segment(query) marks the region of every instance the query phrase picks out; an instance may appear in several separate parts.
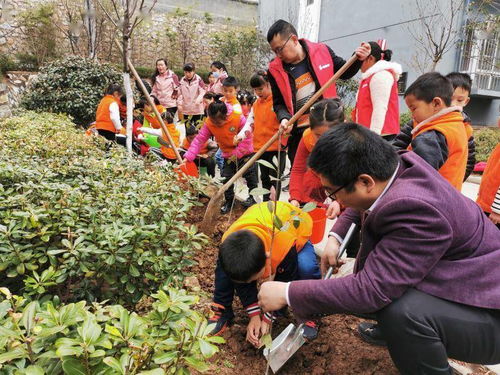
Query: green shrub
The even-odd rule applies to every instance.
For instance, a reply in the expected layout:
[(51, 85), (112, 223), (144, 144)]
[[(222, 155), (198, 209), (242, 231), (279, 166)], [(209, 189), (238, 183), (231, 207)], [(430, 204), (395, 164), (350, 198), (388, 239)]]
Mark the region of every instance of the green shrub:
[(122, 79), (119, 73), (113, 69), (110, 65), (98, 63), (88, 59), (73, 56), (50, 63), (42, 68), (38, 77), (26, 91), (20, 104), (28, 110), (45, 111), (56, 113), (64, 113), (70, 115), (78, 125), (86, 125), (95, 120), (95, 112), (98, 104), (102, 97), (107, 86), (111, 83), (121, 83)]
[(0, 199), (2, 206), (0, 213), (0, 269), (7, 278), (3, 281), (18, 292), (24, 286), (26, 294), (38, 297), (47, 294), (58, 294), (64, 301), (109, 299), (116, 302), (131, 304), (168, 282), (174, 285), (182, 280), (187, 268), (194, 263), (193, 256), (206, 242), (206, 237), (198, 233), (195, 227), (185, 224), (184, 219), (195, 201), (185, 187), (178, 183), (173, 169), (146, 168), (143, 160), (127, 157), (123, 147), (114, 147), (107, 151), (103, 137), (86, 137), (82, 131), (75, 128), (66, 116), (41, 113), (27, 112), (21, 116), (8, 119), (0, 123)]
[(0, 370), (2, 374), (83, 374), (87, 375), (122, 374), (148, 374), (152, 375), (171, 374), (191, 374), (190, 370), (205, 371), (209, 368), (205, 361), (219, 350), (214, 344), (225, 342), (221, 337), (208, 337), (211, 328), (203, 316), (191, 310), (191, 306), (197, 302), (197, 297), (188, 295), (183, 291), (169, 289), (161, 290), (153, 296), (152, 309), (146, 316), (142, 317), (118, 305), (106, 306), (96, 303), (90, 306), (83, 302), (65, 305), (59, 304), (57, 300), (40, 303), (36, 301), (29, 302), (22, 297), (11, 295), (8, 289), (0, 288), (2, 299), (0, 296)]
[(0, 54), (0, 71), (1, 75), (6, 75), (4, 74), (8, 71), (14, 70), (16, 66), (16, 62), (7, 54)]
[(484, 127), (479, 128), (474, 128), (474, 135), (476, 146), (476, 161), (478, 162), (482, 161), (486, 162), (490, 155), (493, 150), (500, 141), (500, 128)]
[(399, 118), (400, 127), (402, 127), (408, 123), (408, 122), (412, 120), (412, 116), (411, 112), (407, 111), (408, 112), (400, 113), (400, 120)]

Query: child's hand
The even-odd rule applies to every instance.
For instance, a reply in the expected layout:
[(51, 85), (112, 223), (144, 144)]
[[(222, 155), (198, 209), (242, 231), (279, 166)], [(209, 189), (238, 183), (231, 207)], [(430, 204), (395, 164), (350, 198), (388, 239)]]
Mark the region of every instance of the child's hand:
[(283, 129), (284, 133), (285, 134), (289, 134), (292, 130), (293, 126), (292, 126), (287, 119), (283, 119), (280, 123), (280, 128)]
[(270, 324), (267, 322), (263, 320), (261, 321), (260, 332), (260, 337), (262, 337), (267, 334), (269, 333), (270, 329)]
[(300, 208), (300, 203), (296, 200), (291, 200), (290, 203), (291, 204), (296, 207), (299, 208)]
[(250, 343), (256, 347), (259, 347), (260, 335), (262, 323), (261, 319), (259, 315), (255, 315), (250, 318), (250, 321), (247, 327), (247, 334), (246, 338)]
[(333, 219), (339, 216), (341, 212), (341, 208), (339, 203), (336, 201), (334, 201), (329, 204), (329, 205), (326, 212), (326, 217), (329, 219)]
[(500, 214), (499, 214), (492, 212), (489, 217), (489, 218), (493, 223), (494, 224), (500, 224)]
[(236, 147), (243, 139), (240, 136), (236, 135), (236, 137), (235, 135), (233, 139), (233, 143)]

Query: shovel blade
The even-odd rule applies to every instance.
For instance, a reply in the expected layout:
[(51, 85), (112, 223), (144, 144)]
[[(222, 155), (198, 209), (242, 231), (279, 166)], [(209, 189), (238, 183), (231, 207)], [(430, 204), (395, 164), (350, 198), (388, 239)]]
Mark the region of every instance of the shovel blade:
[(303, 326), (296, 327), (294, 324), (290, 324), (272, 341), (271, 348), (267, 348), (263, 351), (266, 358), (273, 373), (276, 373), (295, 353), (305, 342), (303, 335)]

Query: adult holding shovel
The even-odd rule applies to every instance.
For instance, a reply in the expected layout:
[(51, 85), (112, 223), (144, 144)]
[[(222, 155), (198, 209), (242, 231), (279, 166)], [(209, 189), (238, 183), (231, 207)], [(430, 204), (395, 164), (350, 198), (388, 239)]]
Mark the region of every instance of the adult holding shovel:
[[(447, 359), (452, 358), (471, 363), (492, 364), (500, 362), (500, 274), (496, 266), (500, 265), (500, 232), (475, 203), (460, 193), (415, 153), (404, 151), (398, 153), (382, 138), (363, 126), (352, 123), (339, 124), (321, 137), (310, 155), (309, 165), (318, 175), (331, 198), (348, 207), (333, 226), (331, 239), (343, 239), (352, 223), (360, 223), (363, 240), (356, 261), (353, 274), (337, 279), (297, 281), (289, 283), (267, 282), (262, 285), (259, 294), (259, 303), (262, 311), (275, 311), (289, 305), (301, 320), (337, 313), (372, 314), (379, 326), (377, 337), (369, 330), (359, 331), (366, 340), (371, 335), (372, 342), (387, 346), (394, 363), (402, 374), (444, 375), (453, 373)], [(326, 249), (322, 259), (322, 268), (337, 264), (336, 255), (340, 246), (338, 241), (336, 245)]]
[[(296, 30), (292, 24), (283, 20), (278, 20), (268, 30), (267, 39), (276, 57), (270, 63), (268, 69), (269, 82), (272, 90), (274, 112), (281, 124), (289, 134), (288, 143), (288, 157), (292, 166), (302, 134), (309, 123), (309, 109), (293, 124), (288, 122), (318, 90), (322, 86), (344, 65), (346, 61), (334, 53), (331, 48), (322, 43), (315, 43), (305, 39), (299, 39)], [(369, 43), (363, 43), (355, 51), (358, 60), (347, 69), (339, 78), (348, 79), (354, 76), (360, 69), (363, 61), (370, 55), (371, 49)], [(337, 97), (336, 87), (334, 83), (326, 90), (318, 100)]]

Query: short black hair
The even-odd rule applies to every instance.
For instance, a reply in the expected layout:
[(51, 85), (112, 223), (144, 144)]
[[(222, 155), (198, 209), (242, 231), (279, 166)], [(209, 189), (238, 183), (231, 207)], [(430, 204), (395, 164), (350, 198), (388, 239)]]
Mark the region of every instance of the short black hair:
[(209, 91), (205, 93), (203, 97), (204, 99), (213, 100), (217, 98), (219, 96), (220, 98), (219, 94), (214, 93), (216, 92)]
[(183, 68), (183, 71), (191, 72), (195, 70), (195, 66), (194, 63), (190, 62), (191, 63), (186, 63)]
[(360, 174), (367, 174), (380, 181), (387, 181), (393, 174), (398, 162), (398, 155), (391, 145), (381, 137), (364, 126), (349, 122), (337, 125), (321, 136), (310, 154), (308, 161), (309, 167), (326, 178), (334, 186), (345, 186), (346, 191), (352, 191), (357, 178)]
[(229, 76), (225, 78), (222, 83), (223, 87), (233, 87), (237, 89), (239, 87), (239, 83), (237, 79), (236, 78), (232, 76)]
[(253, 88), (257, 88), (262, 86), (269, 82), (269, 78), (266, 71), (264, 70), (259, 70), (254, 74), (253, 74), (250, 80), (250, 86)]
[(272, 43), (271, 42), (275, 36), (279, 34), (282, 39), (286, 39), (291, 35), (298, 35), (296, 30), (294, 26), (290, 23), (282, 19), (278, 19), (269, 29), (267, 35), (267, 39), (268, 43)]
[(222, 268), (230, 279), (237, 282), (247, 282), (253, 276), (261, 271), (265, 267), (266, 261), (266, 253), (263, 241), (255, 234), (248, 230), (238, 230), (229, 235), (221, 244), (219, 250), (219, 257)]
[(442, 99), (446, 106), (450, 106), (454, 90), (451, 82), (448, 78), (437, 72), (430, 72), (422, 75), (409, 86), (405, 92), (404, 97), (411, 95), (415, 96), (417, 100), (421, 100), (427, 103), (431, 103), (434, 98), (438, 97)]
[(174, 122), (174, 118), (172, 114), (170, 112), (166, 111), (161, 114), (161, 116), (162, 118), (166, 124), (172, 124)]
[(198, 130), (195, 126), (191, 125), (190, 125), (186, 127), (186, 137), (188, 136), (192, 136), (198, 134)]
[(111, 83), (107, 88), (105, 92), (106, 95), (112, 95), (116, 92), (117, 92), (121, 95), (123, 94), (123, 90), (121, 85), (119, 84)]
[(469, 93), (471, 92), (472, 84), (472, 80), (469, 74), (465, 73), (456, 72), (452, 72), (445, 76), (448, 78), (452, 84), (454, 91), (457, 87), (461, 88)]
[(212, 103), (210, 103), (207, 109), (207, 113), (209, 117), (209, 118), (214, 119), (220, 117), (226, 117), (228, 112), (227, 107), (225, 102), (221, 101), (221, 96), (217, 95)]

